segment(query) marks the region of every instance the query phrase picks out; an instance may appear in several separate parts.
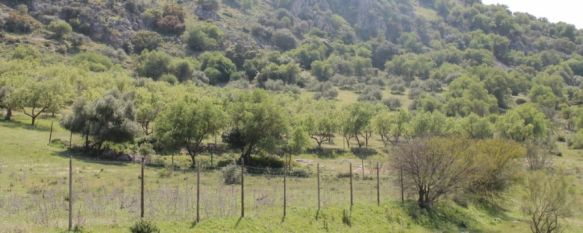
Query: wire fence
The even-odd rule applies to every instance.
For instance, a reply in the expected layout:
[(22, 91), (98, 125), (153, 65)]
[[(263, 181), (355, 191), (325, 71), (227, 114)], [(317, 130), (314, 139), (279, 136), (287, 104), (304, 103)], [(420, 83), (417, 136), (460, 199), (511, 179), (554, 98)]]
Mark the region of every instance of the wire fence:
[[(375, 204), (400, 199), (400, 191), (395, 183), (396, 176), (388, 167), (380, 164), (377, 174), (376, 163), (364, 161), (364, 169), (361, 162), (351, 164), (347, 162), (338, 167), (329, 167), (315, 162), (298, 166), (310, 172), (304, 173), (295, 173), (296, 165), (287, 174), (283, 168), (278, 169), (248, 166), (243, 169), (237, 164), (235, 168), (238, 176), (244, 174), (244, 184), (225, 184), (223, 170), (200, 169), (199, 216), (201, 220), (212, 218), (229, 217), (237, 217), (241, 215), (242, 188), (244, 188), (244, 209), (245, 217), (252, 217), (262, 215), (283, 215), (285, 200), (288, 216), (296, 209), (314, 209), (332, 207), (351, 208), (351, 191), (354, 204)], [(140, 216), (141, 208), (140, 171), (136, 170), (134, 176), (119, 176), (114, 184), (97, 184), (93, 181), (101, 179), (102, 171), (87, 171), (73, 166), (73, 225), (101, 225), (122, 224), (135, 221)], [(67, 228), (69, 211), (68, 166), (52, 171), (58, 173), (60, 178), (49, 180), (26, 191), (26, 195), (22, 195), (22, 191), (10, 190), (10, 186), (1, 188), (7, 192), (0, 192), (0, 218), (8, 222), (23, 218), (25, 223), (50, 227)], [(180, 169), (172, 171), (168, 168), (158, 168), (146, 167), (146, 173), (144, 177), (144, 206), (145, 218), (157, 221), (196, 221), (197, 189), (196, 169)], [(48, 171), (22, 170), (12, 175), (15, 181), (29, 182), (26, 177)], [(352, 176), (352, 189), (350, 182)]]

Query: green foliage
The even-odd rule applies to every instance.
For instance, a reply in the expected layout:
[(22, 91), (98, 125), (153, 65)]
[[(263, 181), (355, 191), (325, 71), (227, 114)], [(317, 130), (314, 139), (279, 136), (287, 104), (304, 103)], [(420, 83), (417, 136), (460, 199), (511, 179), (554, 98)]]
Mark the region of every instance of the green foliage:
[(250, 159), (252, 153), (256, 148), (269, 149), (273, 149), (280, 141), (288, 130), (288, 119), (285, 111), (268, 96), (266, 92), (258, 90), (241, 94), (238, 98), (233, 101), (229, 108), (229, 112), (231, 116), (232, 128), (228, 134), (224, 135), (223, 140), (234, 148), (241, 150), (241, 157), (246, 160)]
[(131, 227), (130, 226), (130, 231), (133, 233), (160, 233), (160, 231), (158, 227), (153, 223), (149, 221), (143, 220), (141, 220), (137, 222)]
[(72, 61), (79, 66), (83, 66), (87, 67), (90, 71), (97, 72), (103, 72), (108, 70), (112, 68), (113, 66), (111, 59), (101, 54), (96, 53), (92, 52), (83, 52), (76, 55), (72, 58)]
[(68, 34), (72, 32), (72, 28), (66, 21), (60, 20), (54, 20), (52, 21), (51, 21), (47, 28), (49, 31), (53, 32), (55, 38), (60, 40), (61, 39)]
[(138, 54), (145, 50), (149, 50), (150, 51), (155, 50), (159, 47), (163, 40), (161, 36), (158, 33), (149, 31), (142, 30), (135, 33), (132, 37), (130, 41), (133, 48), (133, 52), (138, 53)]
[(445, 94), (446, 98), (446, 102), (445, 111), (448, 116), (466, 116), (473, 113), (483, 116), (497, 112), (497, 108), (498, 106), (495, 97), (491, 96), (485, 88), (484, 85), (474, 78), (465, 77), (461, 77), (452, 82), (449, 86), (448, 90)]
[(161, 15), (156, 20), (156, 28), (159, 32), (164, 33), (178, 35), (184, 32), (185, 28), (184, 20), (185, 14), (183, 8), (179, 5), (170, 4), (165, 6)]
[(61, 122), (62, 126), (70, 131), (82, 134), (85, 139), (85, 146), (89, 149), (89, 137), (93, 137), (94, 143), (91, 147), (96, 150), (100, 151), (105, 142), (121, 143), (133, 141), (139, 132), (139, 127), (136, 121), (135, 111), (131, 95), (123, 94), (117, 90), (112, 90), (101, 98), (91, 103), (88, 103), (82, 100), (77, 100), (73, 108), (73, 112), (64, 117)]
[(583, 149), (583, 129), (581, 129), (578, 131), (569, 138), (568, 143), (569, 146), (574, 149)]
[(222, 53), (218, 52), (206, 52), (199, 57), (201, 64), (201, 68), (209, 79), (210, 84), (220, 84), (229, 82), (231, 76), (236, 70), (236, 66), (229, 58), (225, 57)]
[(564, 177), (559, 175), (549, 175), (542, 172), (537, 172), (530, 175), (526, 181), (526, 193), (523, 199), (523, 212), (530, 218), (530, 227), (533, 232), (550, 232), (548, 233), (561, 232), (563, 228), (562, 218), (568, 216), (571, 206), (573, 202), (572, 193), (570, 185)]
[(412, 118), (409, 125), (409, 130), (410, 136), (415, 137), (422, 137), (439, 136), (448, 135), (450, 128), (450, 123), (444, 114), (439, 112), (417, 112)]
[(278, 30), (273, 34), (272, 39), (273, 42), (275, 46), (276, 46), (282, 50), (286, 51), (289, 50), (296, 48), (297, 44), (297, 42), (295, 36), (288, 30)]
[(536, 107), (530, 104), (525, 104), (512, 109), (498, 119), (496, 123), (497, 129), (501, 136), (520, 142), (531, 140), (535, 140), (544, 139), (549, 131), (549, 124), (547, 119), (543, 113), (539, 111)]
[(394, 144), (398, 144), (403, 138), (407, 137), (408, 133), (408, 123), (411, 119), (411, 115), (407, 112), (402, 110), (396, 113), (388, 112), (384, 111), (377, 114), (375, 116), (372, 120), (372, 124), (375, 131), (378, 135), (380, 135), (385, 147), (389, 145), (389, 143)]
[(18, 33), (30, 33), (39, 27), (39, 24), (30, 16), (25, 13), (20, 13), (10, 12), (4, 23), (4, 29), (9, 32)]
[(300, 84), (299, 76), (301, 69), (297, 63), (291, 62), (290, 63), (278, 65), (276, 64), (270, 64), (263, 68), (260, 73), (258, 77), (258, 82), (263, 83), (269, 80), (280, 80), (287, 84)]
[(152, 52), (145, 50), (140, 55), (138, 58), (138, 66), (137, 71), (140, 76), (147, 77), (151, 78), (155, 80), (159, 79), (162, 75), (167, 73), (170, 71), (171, 57), (164, 52), (160, 51), (152, 51)]
[(224, 38), (224, 32), (215, 25), (211, 23), (200, 23), (193, 28), (189, 30), (185, 36), (187, 45), (189, 46), (189, 48), (195, 51), (203, 51), (219, 49), (222, 46)]
[(494, 131), (493, 126), (488, 119), (484, 117), (480, 117), (472, 113), (468, 116), (462, 119), (461, 118), (460, 127), (463, 135), (469, 138), (476, 139), (483, 139), (492, 138)]
[(221, 106), (211, 100), (203, 99), (195, 99), (192, 97), (184, 97), (186, 98), (166, 108), (160, 115), (156, 121), (156, 129), (155, 133), (159, 140), (168, 145), (173, 145), (186, 148), (192, 160), (192, 166), (194, 167), (196, 162), (195, 158), (202, 149), (202, 141), (207, 138), (218, 133), (226, 124), (225, 120), (226, 116), (221, 107)]

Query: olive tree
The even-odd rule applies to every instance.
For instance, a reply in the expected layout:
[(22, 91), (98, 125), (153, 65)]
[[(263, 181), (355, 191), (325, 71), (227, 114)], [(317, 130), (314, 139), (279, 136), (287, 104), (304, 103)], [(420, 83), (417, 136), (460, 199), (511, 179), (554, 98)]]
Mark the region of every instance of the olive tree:
[(211, 99), (196, 99), (192, 97), (187, 97), (170, 106), (162, 112), (156, 122), (156, 129), (155, 134), (161, 141), (171, 145), (181, 146), (186, 148), (191, 158), (192, 166), (196, 165), (196, 156), (202, 151), (203, 147), (202, 143), (204, 139), (219, 132), (225, 125), (225, 120), (226, 116), (220, 105)]
[(259, 90), (244, 93), (237, 97), (231, 104), (229, 108), (229, 112), (231, 120), (231, 127), (230, 131), (223, 135), (223, 140), (229, 144), (232, 148), (241, 150), (241, 159), (247, 161), (251, 158), (251, 154), (257, 149), (271, 149), (280, 144), (288, 130), (288, 119), (286, 114), (280, 105), (276, 104), (274, 100), (265, 91)]

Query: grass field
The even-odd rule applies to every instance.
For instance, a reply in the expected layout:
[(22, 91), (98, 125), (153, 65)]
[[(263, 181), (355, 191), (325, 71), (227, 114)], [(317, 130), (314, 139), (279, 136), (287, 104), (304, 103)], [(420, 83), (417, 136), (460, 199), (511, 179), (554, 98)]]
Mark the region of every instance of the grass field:
[[(417, 209), (411, 200), (402, 206), (394, 175), (388, 168), (387, 157), (380, 149), (381, 144), (375, 141), (370, 144), (379, 152), (365, 160), (365, 179), (361, 178), (361, 161), (349, 153), (339, 153), (329, 157), (307, 154), (296, 158), (296, 165), (315, 172), (315, 164), (320, 163), (322, 172), (322, 208), (318, 214), (317, 207), (316, 175), (306, 178), (290, 178), (288, 184), (288, 215), (284, 222), (282, 218), (283, 189), (281, 176), (273, 173), (246, 176), (246, 217), (240, 220), (240, 185), (223, 185), (221, 172), (216, 170), (205, 170), (201, 175), (201, 222), (193, 226), (195, 215), (195, 172), (186, 168), (189, 160), (184, 156), (176, 156), (176, 161), (181, 167), (173, 172), (163, 167), (146, 167), (146, 218), (152, 220), (165, 232), (463, 232), (529, 232), (526, 218), (521, 215), (518, 203), (520, 190), (511, 191), (504, 200), (506, 210), (500, 211), (472, 204), (462, 207), (450, 201), (442, 201), (436, 210), (428, 213)], [(28, 119), (17, 114), (13, 122), (0, 122), (0, 232), (62, 232), (66, 229), (68, 201), (67, 184), (68, 152), (64, 147), (54, 144), (48, 145), (51, 118), (40, 119), (36, 128), (28, 127)], [(75, 209), (74, 223), (91, 232), (128, 232), (129, 227), (139, 219), (139, 164), (92, 160), (79, 154), (74, 154)], [(582, 200), (583, 158), (580, 152), (568, 150), (560, 144), (563, 155), (554, 161), (557, 168), (565, 170), (573, 178), (577, 197)], [(579, 203), (568, 220), (569, 224), (568, 232), (583, 232), (583, 212)], [(349, 180), (338, 176), (349, 172), (348, 165), (351, 161), (356, 177), (354, 181), (354, 194), (355, 206), (349, 211)], [(382, 163), (381, 176), (381, 206), (376, 205), (376, 182), (372, 168), (378, 162)], [(68, 141), (69, 134), (55, 123), (53, 139)], [(339, 150), (343, 148), (339, 137), (336, 144), (326, 146)], [(74, 144), (81, 145), (80, 137), (75, 135)], [(208, 161), (208, 154), (201, 159)], [(220, 160), (228, 156), (214, 158)]]

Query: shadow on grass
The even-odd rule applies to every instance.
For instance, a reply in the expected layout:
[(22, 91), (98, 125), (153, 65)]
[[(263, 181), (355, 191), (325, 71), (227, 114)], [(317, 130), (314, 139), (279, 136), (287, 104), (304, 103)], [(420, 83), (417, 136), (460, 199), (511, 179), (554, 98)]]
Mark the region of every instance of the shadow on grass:
[(74, 160), (77, 160), (89, 163), (92, 163), (104, 165), (125, 166), (126, 166), (132, 162), (126, 161), (104, 160), (95, 155), (95, 152), (87, 152), (83, 150), (73, 148), (75, 149), (69, 150), (64, 150), (56, 153), (57, 156), (64, 158), (68, 158), (72, 156)]
[(235, 226), (236, 227), (238, 227), (241, 222), (243, 219), (243, 217), (239, 217), (239, 218), (236, 223)]
[(366, 159), (371, 156), (375, 155), (378, 153), (375, 149), (369, 148), (352, 148), (351, 151), (354, 155), (361, 159)]
[(445, 204), (444, 202), (436, 205), (431, 209), (425, 209), (418, 207), (417, 203), (413, 201), (409, 201), (404, 204), (403, 208), (411, 217), (415, 222), (417, 224), (428, 229), (437, 230), (441, 232), (484, 232), (483, 226), (472, 216), (468, 213), (462, 210), (462, 208), (452, 203)]
[(42, 126), (38, 124), (35, 126), (30, 125), (30, 123), (26, 123), (18, 121), (13, 120), (9, 121), (4, 120), (0, 120), (0, 124), (4, 127), (8, 128), (19, 129), (35, 130), (37, 131), (46, 132), (50, 131), (50, 123), (49, 126)]
[(311, 154), (315, 154), (319, 159), (335, 159), (348, 151), (342, 149), (326, 148), (316, 148), (314, 149), (308, 150), (307, 152)]

